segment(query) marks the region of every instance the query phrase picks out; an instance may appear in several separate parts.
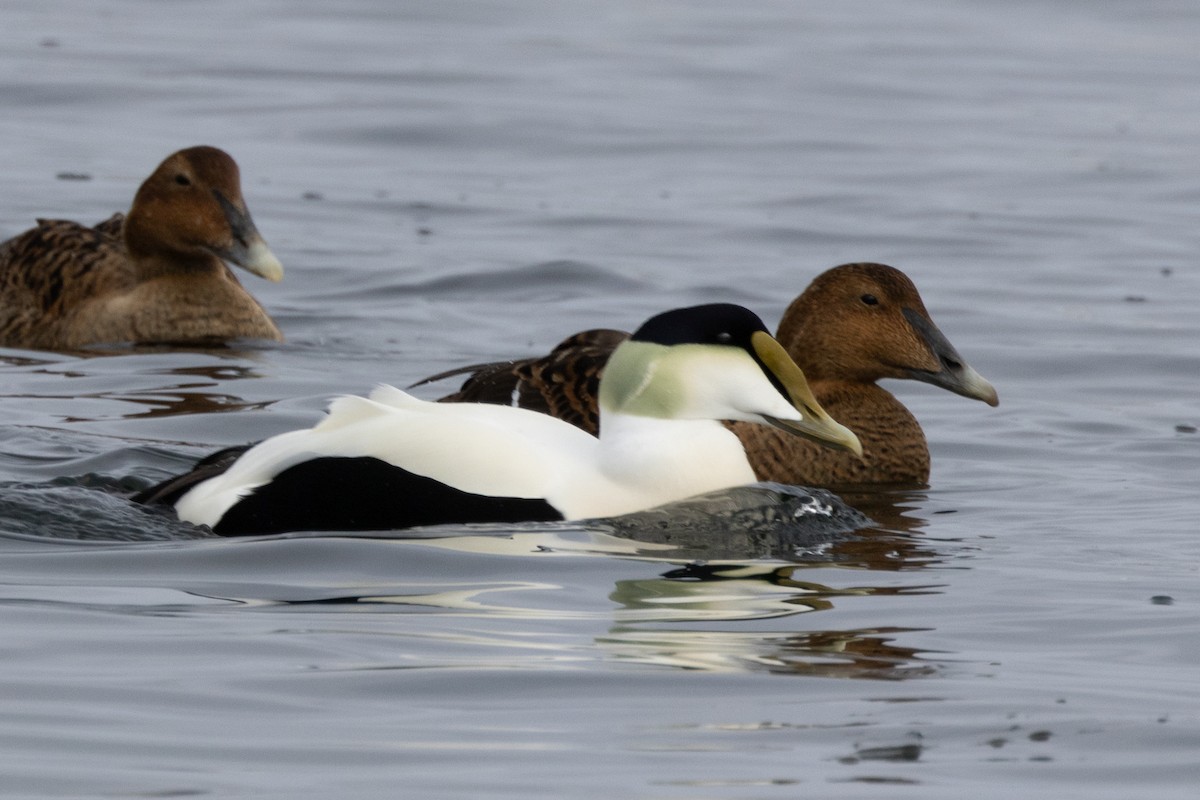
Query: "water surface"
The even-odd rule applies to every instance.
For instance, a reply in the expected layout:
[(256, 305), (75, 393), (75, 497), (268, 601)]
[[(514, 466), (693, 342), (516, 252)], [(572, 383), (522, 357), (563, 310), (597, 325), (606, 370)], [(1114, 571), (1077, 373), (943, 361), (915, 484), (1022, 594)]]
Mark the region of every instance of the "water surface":
[[(245, 278), (289, 336), (281, 346), (83, 356), (0, 350), (0, 641), (0, 777), (10, 797), (476, 797), (781, 798), (816, 793), (829, 797), (1193, 797), (1200, 777), (1198, 476), (1200, 472), (1200, 270), (1197, 266), (1199, 16), (1190, 3), (720, 3), (381, 2), (152, 3), (8, 3), (0, 31), (1, 236), (18, 234), (38, 215), (95, 221), (127, 206), (138, 183), (168, 152), (200, 142), (224, 147), (241, 162), (248, 206), (288, 274), (279, 286)], [(454, 366), (540, 351), (581, 326), (633, 327), (654, 311), (694, 302), (729, 300), (754, 306), (771, 324), (817, 272), (856, 259), (885, 261), (910, 273), (943, 331), (1001, 393), (997, 409), (908, 382), (892, 386), (924, 423), (935, 461), (929, 490), (848, 497), (879, 522), (859, 536), (769, 553), (734, 539), (715, 552), (669, 551), (580, 527), (404, 537), (301, 536), (225, 542), (139, 515), (99, 488), (161, 478), (211, 450), (313, 423), (331, 395), (408, 382)]]

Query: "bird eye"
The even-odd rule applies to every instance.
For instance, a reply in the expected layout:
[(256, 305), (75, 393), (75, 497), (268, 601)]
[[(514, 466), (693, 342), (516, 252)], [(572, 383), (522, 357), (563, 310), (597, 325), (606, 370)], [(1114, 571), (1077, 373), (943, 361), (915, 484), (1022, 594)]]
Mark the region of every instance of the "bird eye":
[(861, 300), (865, 305), (871, 306), (878, 305), (879, 302), (876, 296), (868, 293), (861, 296)]
[(183, 174), (179, 174), (175, 176), (175, 183), (182, 186), (191, 186), (191, 181), (187, 176)]
[(721, 344), (728, 344), (732, 342), (733, 336), (728, 332), (720, 332), (715, 337), (717, 342)]

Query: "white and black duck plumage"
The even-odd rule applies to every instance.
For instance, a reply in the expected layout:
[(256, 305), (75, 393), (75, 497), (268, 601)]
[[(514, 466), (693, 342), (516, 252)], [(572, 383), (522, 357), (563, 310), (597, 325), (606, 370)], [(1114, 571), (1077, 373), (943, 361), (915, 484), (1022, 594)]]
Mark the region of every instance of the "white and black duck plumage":
[(384, 530), (436, 524), (598, 518), (630, 513), (715, 490), (752, 483), (756, 480), (740, 441), (719, 420), (763, 423), (837, 447), (862, 452), (855, 434), (829, 417), (815, 400), (799, 368), (753, 313), (736, 305), (714, 304), (669, 311), (651, 318), (613, 352), (600, 385), (601, 432), (598, 438), (554, 417), (524, 409), (486, 404), (449, 404), (423, 401), (391, 386), (381, 386), (367, 397), (345, 396), (334, 400), (326, 417), (312, 428), (278, 435), (249, 448), (224, 451), (200, 462), (193, 471), (140, 493), (136, 502), (171, 505), (182, 520), (208, 526), (221, 535), (265, 534), (297, 530)]

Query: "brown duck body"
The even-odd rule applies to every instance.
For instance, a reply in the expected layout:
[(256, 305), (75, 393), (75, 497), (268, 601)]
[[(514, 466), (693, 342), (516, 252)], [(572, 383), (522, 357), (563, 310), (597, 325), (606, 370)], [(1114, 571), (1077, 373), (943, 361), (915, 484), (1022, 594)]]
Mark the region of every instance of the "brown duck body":
[[(729, 423), (742, 441), (758, 479), (814, 486), (839, 487), (866, 484), (925, 484), (929, 478), (930, 460), (926, 438), (917, 420), (896, 397), (875, 382), (882, 378), (918, 379), (994, 405), (998, 402), (994, 388), (967, 364), (932, 322), (914, 285), (901, 271), (882, 264), (846, 264), (819, 275), (785, 312), (777, 338), (804, 372), (815, 397), (829, 414), (857, 434), (864, 450), (862, 456), (835, 451), (799, 437), (780, 435), (766, 427)], [(473, 373), (460, 390), (444, 400), (511, 403), (557, 415), (596, 433), (596, 395), (588, 389), (603, 368), (605, 348), (615, 347), (619, 332), (600, 331), (580, 333), (560, 344), (549, 356), (468, 368)], [(570, 356), (579, 343), (586, 345), (578, 360)]]
[(423, 383), (471, 372), (459, 392), (441, 398), (439, 402), (481, 402), (512, 405), (545, 413), (573, 424), (594, 435), (598, 435), (599, 423), (598, 395), (600, 378), (608, 358), (619, 344), (629, 338), (629, 333), (610, 329), (592, 329), (575, 334), (563, 340), (547, 356), (460, 368), (426, 379)]
[(196, 147), (171, 155), (141, 186), (128, 215), (118, 214), (93, 227), (62, 220), (39, 220), (36, 227), (0, 245), (0, 345), (40, 349), (71, 349), (102, 343), (212, 344), (239, 338), (282, 339), (282, 335), (263, 307), (244, 289), (223, 258), (274, 281), (281, 278), (282, 269), (257, 232), (242, 199), (237, 168), (231, 157), (214, 148)]
[(740, 423), (729, 424), (744, 445), (752, 467), (759, 479), (791, 484), (837, 488), (865, 484), (926, 484), (930, 473), (930, 457), (926, 437), (916, 418), (895, 396), (877, 385), (849, 384), (825, 381), (818, 384), (809, 383), (814, 395), (830, 415), (857, 434), (864, 450), (861, 458), (846, 458), (828, 448), (807, 440), (775, 436), (771, 430), (758, 431)]

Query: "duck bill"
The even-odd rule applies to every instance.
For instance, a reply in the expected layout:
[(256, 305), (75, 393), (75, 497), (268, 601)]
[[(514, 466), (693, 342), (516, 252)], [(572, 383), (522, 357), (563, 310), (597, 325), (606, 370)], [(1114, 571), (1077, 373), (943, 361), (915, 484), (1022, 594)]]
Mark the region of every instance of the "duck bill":
[(982, 401), (991, 406), (998, 406), (998, 395), (991, 383), (965, 362), (945, 336), (927, 316), (906, 307), (902, 313), (916, 332), (927, 345), (942, 367), (939, 371), (907, 370), (908, 377), (937, 386), (966, 397)]
[(829, 447), (847, 450), (861, 457), (863, 448), (857, 436), (848, 428), (832, 419), (816, 400), (802, 372), (785, 350), (773, 337), (763, 332), (755, 332), (752, 337), (752, 344), (758, 357), (777, 381), (801, 415), (801, 420), (792, 420), (764, 417), (770, 424), (787, 432), (798, 435)]
[(243, 207), (232, 202), (220, 192), (214, 190), (214, 194), (230, 227), (232, 242), (226, 247), (213, 250), (218, 256), (252, 273), (272, 282), (279, 282), (283, 276), (283, 267), (281, 263), (268, 247), (257, 230), (247, 210)]

